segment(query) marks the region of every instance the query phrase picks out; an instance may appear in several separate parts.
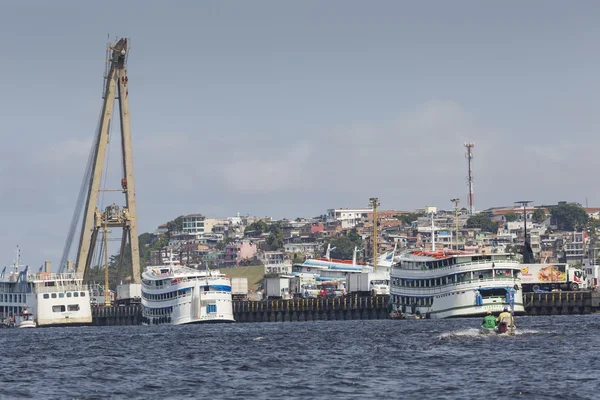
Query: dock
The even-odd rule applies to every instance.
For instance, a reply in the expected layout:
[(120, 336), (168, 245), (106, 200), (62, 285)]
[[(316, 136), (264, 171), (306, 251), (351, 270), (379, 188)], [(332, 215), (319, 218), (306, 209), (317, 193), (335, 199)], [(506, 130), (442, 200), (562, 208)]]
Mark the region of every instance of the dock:
[(560, 315), (589, 314), (600, 311), (600, 292), (578, 291), (576, 292), (557, 292), (535, 293), (524, 293), (523, 297), (524, 305), (527, 315), (535, 316), (540, 315)]
[[(301, 299), (254, 301), (234, 301), (233, 306), (233, 312), (236, 322), (291, 322), (341, 320), (357, 320), (390, 319), (387, 307), (389, 296), (372, 296), (366, 297), (346, 296), (341, 297), (322, 299)], [(580, 315), (600, 312), (600, 292), (570, 292), (524, 293), (523, 297), (525, 309), (528, 315), (532, 316), (545, 315)], [(101, 307), (94, 307), (92, 313), (94, 326), (110, 326), (141, 325), (141, 306), (136, 304), (131, 306)]]
[(104, 306), (92, 307), (92, 326), (118, 326), (137, 325), (141, 325), (142, 310), (140, 305), (133, 305), (129, 306), (112, 306), (106, 307)]
[(372, 296), (366, 297), (347, 296), (341, 297), (322, 299), (317, 298), (280, 300), (234, 302), (233, 307), (234, 318), (238, 322), (294, 322), (328, 320), (355, 320), (378, 319), (389, 319), (389, 313), (387, 306), (389, 296)]

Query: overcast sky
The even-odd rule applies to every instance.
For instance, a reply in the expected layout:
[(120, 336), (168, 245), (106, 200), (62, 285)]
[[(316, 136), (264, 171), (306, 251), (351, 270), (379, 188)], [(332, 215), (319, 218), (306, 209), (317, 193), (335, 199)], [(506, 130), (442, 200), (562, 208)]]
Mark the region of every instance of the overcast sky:
[[(241, 214), (292, 218), (318, 215), (333, 207), (366, 207), (370, 197), (379, 197), (383, 209), (412, 210), (425, 205), (452, 208), (451, 198), (459, 197), (466, 206), (466, 165), (463, 142), (474, 141), (475, 206), (478, 210), (525, 199), (548, 205), (564, 199), (600, 207), (598, 139), (600, 83), (598, 1), (528, 1), (487, 2), (473, 1), (311, 1), (289, 2), (275, 1), (104, 1), (100, 2), (60, 1), (0, 1), (0, 131), (3, 139), (0, 148), (0, 214), (1, 220), (0, 265), (12, 263), (14, 247), (19, 243), (25, 263), (38, 266), (46, 259), (59, 263), (100, 110), (107, 35), (132, 38), (129, 65), (130, 102), (140, 233), (154, 230), (158, 225), (185, 213), (201, 213), (213, 218)], [(119, 187), (117, 147), (108, 170), (115, 173), (106, 188)]]

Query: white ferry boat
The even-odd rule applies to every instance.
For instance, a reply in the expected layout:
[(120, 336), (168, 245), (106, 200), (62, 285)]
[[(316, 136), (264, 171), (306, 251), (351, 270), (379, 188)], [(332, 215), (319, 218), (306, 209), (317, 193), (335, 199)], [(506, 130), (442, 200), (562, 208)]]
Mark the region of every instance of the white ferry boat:
[(234, 322), (232, 304), (231, 283), (229, 278), (215, 270), (202, 271), (190, 268), (171, 262), (170, 265), (158, 266), (149, 266), (142, 274), (142, 324), (147, 325), (154, 325), (165, 324), (176, 325), (192, 323), (217, 322)]
[[(83, 283), (83, 277), (75, 273), (51, 273), (49, 263), (46, 263), (46, 270), (35, 273), (29, 273), (28, 266), (19, 266), (19, 256), (17, 260), (9, 270), (5, 267), (0, 274), (0, 318), (10, 321), (16, 319), (17, 325), (26, 318), (38, 327), (91, 324), (92, 318), (89, 290)], [(31, 322), (24, 323), (31, 326)]]
[(477, 254), (452, 251), (426, 252), (416, 251), (401, 255), (398, 262), (393, 265), (391, 273), (391, 304), (394, 311), (407, 315), (414, 315), (433, 319), (453, 317), (467, 317), (484, 316), (488, 310), (494, 313), (502, 312), (503, 308), (514, 306), (515, 315), (524, 314), (519, 263), (511, 258), (510, 254)]

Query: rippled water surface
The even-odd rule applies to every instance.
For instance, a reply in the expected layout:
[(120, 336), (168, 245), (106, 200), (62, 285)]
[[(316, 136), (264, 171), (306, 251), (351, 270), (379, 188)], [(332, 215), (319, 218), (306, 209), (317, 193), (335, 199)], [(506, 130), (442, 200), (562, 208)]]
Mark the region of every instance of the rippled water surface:
[(517, 317), (518, 335), (511, 337), (478, 334), (478, 319), (403, 321), (382, 320), (366, 321), (331, 321), (288, 323), (266, 323), (217, 325), (54, 328), (22, 330), (0, 329), (1, 360), (0, 365), (1, 398), (113, 398), (144, 399), (180, 398), (232, 399), (339, 398), (467, 399), (484, 398), (557, 399), (592, 399), (600, 397), (600, 374), (598, 370), (600, 349), (600, 316)]

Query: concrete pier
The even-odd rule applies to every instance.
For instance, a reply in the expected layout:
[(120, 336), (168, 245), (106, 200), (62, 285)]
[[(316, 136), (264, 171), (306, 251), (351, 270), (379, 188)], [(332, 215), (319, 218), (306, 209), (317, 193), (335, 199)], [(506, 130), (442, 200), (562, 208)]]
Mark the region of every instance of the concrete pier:
[(560, 315), (583, 314), (588, 314), (600, 311), (600, 293), (587, 291), (567, 292), (561, 292), (535, 293), (524, 293), (523, 297), (525, 309), (528, 315), (534, 316), (537, 315)]
[(101, 306), (92, 308), (92, 325), (97, 326), (114, 326), (137, 325), (141, 324), (141, 305), (135, 305), (133, 306), (125, 306), (107, 307)]
[[(389, 319), (389, 312), (386, 307), (390, 296), (371, 296), (367, 297), (347, 296), (324, 299), (304, 299), (253, 301), (239, 301), (233, 302), (233, 311), (236, 322), (302, 322), (307, 321)], [(524, 293), (523, 297), (526, 313), (531, 316), (542, 315), (559, 315), (588, 314), (600, 311), (600, 292), (570, 292)], [(93, 325), (98, 326), (141, 325), (141, 305), (133, 306), (105, 307), (96, 307), (92, 308)]]
[(300, 299), (233, 302), (234, 319), (238, 322), (295, 322), (325, 320), (348, 320), (371, 319), (389, 319), (389, 311), (387, 310), (388, 296), (375, 296), (365, 297), (348, 296), (324, 299)]

